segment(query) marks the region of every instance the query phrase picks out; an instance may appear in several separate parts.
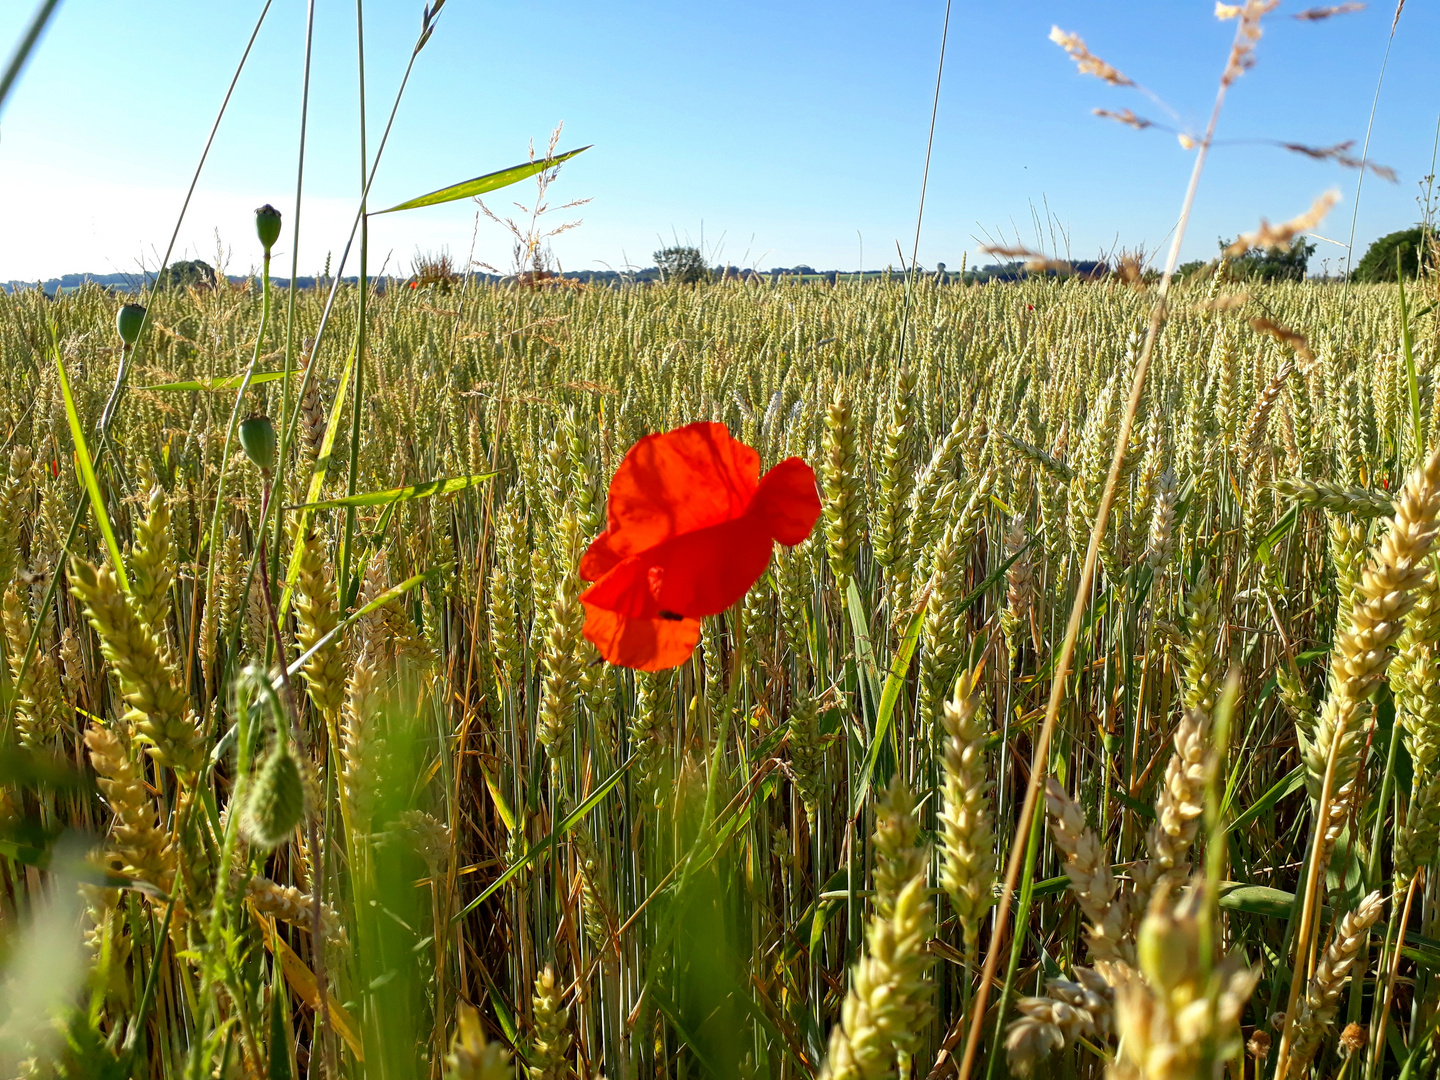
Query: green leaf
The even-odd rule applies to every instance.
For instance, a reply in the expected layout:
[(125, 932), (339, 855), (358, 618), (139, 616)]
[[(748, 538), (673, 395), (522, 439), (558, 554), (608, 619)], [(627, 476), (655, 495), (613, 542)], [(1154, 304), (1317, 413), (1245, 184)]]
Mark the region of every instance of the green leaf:
[(1400, 252), (1397, 248), (1397, 274), (1402, 350), (1406, 365), (1408, 395), (1411, 407), (1411, 421), (1417, 462), (1423, 461), (1425, 454), (1425, 439), (1417, 371), (1414, 357), (1413, 338), (1404, 284), (1404, 274), (1400, 264)]
[(1305, 773), (1303, 766), (1295, 766), (1289, 773), (1275, 784), (1249, 807), (1237, 816), (1229, 825), (1226, 833), (1240, 830), (1262, 815), (1268, 812), (1281, 800), (1304, 786)]
[(904, 686), (917, 644), (923, 621), (924, 609), (920, 608), (912, 615), (904, 636), (892, 659), (877, 711), (875, 729), (858, 784), (853, 810), (857, 812), (868, 794), (875, 765), (891, 724), (894, 710)]
[[(233, 389), (238, 387), (245, 381), (245, 372), (232, 375), (205, 379), (181, 381), (145, 386), (136, 389), (159, 392), (218, 391)], [(284, 379), (287, 374), (283, 371), (257, 372), (250, 377), (250, 386)], [(291, 375), (304, 373), (297, 369)]]
[(352, 507), (384, 506), (413, 499), (455, 493), (494, 477), (496, 472), (434, 480), (399, 488), (368, 492), (326, 500), (287, 507), (291, 511), (297, 510), (310, 511), (325, 509)]
[[(861, 774), (851, 812), (857, 812), (868, 794), (878, 754), (890, 726), (894, 710), (904, 686), (923, 622), (924, 608), (913, 614), (898, 649), (892, 658), (878, 707), (874, 734)], [(1035, 542), (1033, 538), (1014, 552), (976, 587), (963, 602), (958, 613), (962, 615), (972, 607), (998, 582), (1003, 579), (1010, 566)]]
[(1290, 510), (1280, 519), (1258, 543), (1255, 553), (1259, 563), (1269, 566), (1272, 548), (1292, 530), (1296, 522), (1298, 514), (1298, 507), (1292, 506)]
[(1294, 893), (1265, 886), (1230, 882), (1221, 887), (1225, 890), (1219, 898), (1219, 906), (1223, 908), (1280, 919), (1288, 918), (1294, 901)]
[(288, 993), (284, 984), (283, 977), (277, 974), (272, 985), (271, 994), (270, 1038), (271, 1043), (268, 1070), (268, 1080), (293, 1080), (290, 1058), (290, 1041), (287, 1020), (289, 1005)]
[(68, 421), (74, 443), (77, 469), (86, 489), (105, 542), (115, 574), (123, 590), (128, 594), (129, 586), (120, 550), (110, 520), (106, 511), (82, 428), (58, 342), (52, 328), (52, 345)]
[(869, 623), (855, 582), (852, 577), (848, 583), (846, 595), (847, 608), (856, 642), (856, 650), (865, 677), (870, 687), (870, 700), (874, 701), (879, 698), (881, 690)]
[(373, 211), (370, 216), (435, 205), (484, 194), (513, 184), (559, 164), (590, 148), (586, 146), (553, 157), (527, 163), (477, 177), (415, 198), (380, 211)]

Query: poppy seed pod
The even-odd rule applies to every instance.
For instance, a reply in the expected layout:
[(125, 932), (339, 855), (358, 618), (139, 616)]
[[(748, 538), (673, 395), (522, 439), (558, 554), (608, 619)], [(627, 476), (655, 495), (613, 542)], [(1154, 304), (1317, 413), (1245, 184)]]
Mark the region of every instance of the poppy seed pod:
[(116, 317), (116, 329), (123, 343), (127, 347), (133, 346), (137, 340), (146, 315), (146, 308), (140, 304), (124, 304), (119, 310)]
[(276, 459), (276, 435), (273, 424), (268, 416), (260, 415), (253, 415), (240, 422), (238, 433), (241, 446), (247, 456), (262, 472), (267, 474), (274, 470)]
[(280, 235), (282, 220), (281, 213), (268, 203), (255, 210), (256, 229), (258, 237), (266, 254), (270, 252)]
[(282, 738), (255, 776), (247, 799), (243, 824), (246, 835), (255, 844), (268, 850), (282, 844), (302, 820), (304, 812), (304, 786), (297, 763)]

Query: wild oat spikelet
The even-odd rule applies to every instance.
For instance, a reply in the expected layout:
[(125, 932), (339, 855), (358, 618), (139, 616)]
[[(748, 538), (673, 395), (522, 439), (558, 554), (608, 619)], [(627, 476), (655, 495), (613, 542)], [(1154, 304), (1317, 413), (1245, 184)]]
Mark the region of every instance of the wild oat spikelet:
[(875, 562), (888, 572), (903, 559), (909, 497), (915, 483), (914, 453), (916, 441), (913, 422), (915, 377), (908, 367), (902, 367), (897, 374), (890, 398), (888, 414), (883, 422), (878, 474), (878, 492), (870, 530)]
[(1087, 933), (1090, 957), (1095, 960), (1130, 960), (1133, 950), (1129, 943), (1123, 940), (1126, 921), (1126, 905), (1117, 897), (1117, 884), (1112, 873), (1108, 856), (1095, 833), (1087, 826), (1083, 811), (1052, 776), (1046, 783), (1046, 801), (1052, 836), (1056, 845), (1066, 855), (1066, 870), (1070, 878), (1070, 887), (1090, 923)]
[(487, 1042), (478, 1012), (466, 1002), (457, 1004), (457, 1028), (449, 1052), (444, 1059), (444, 1080), (513, 1080), (514, 1071), (511, 1062), (511, 1055), (501, 1044)]
[(1405, 626), (1389, 668), (1389, 681), (1394, 694), (1396, 717), (1404, 732), (1404, 744), (1412, 762), (1414, 785), (1406, 820), (1395, 836), (1397, 892), (1408, 886), (1416, 867), (1430, 863), (1440, 839), (1440, 579), (1432, 564), (1415, 593), (1416, 603), (1405, 619)]
[[(313, 530), (302, 537), (295, 537), (299, 566), (294, 595), (298, 647), (303, 655), (334, 631), (339, 621), (335, 606), (335, 589), (332, 572), (321, 541)], [(322, 716), (333, 719), (337, 715), (345, 696), (347, 660), (339, 640), (332, 639), (311, 657), (303, 667), (307, 693)]]
[(1175, 550), (1174, 528), (1178, 490), (1178, 480), (1173, 470), (1167, 468), (1158, 479), (1153, 511), (1143, 557), (1146, 564), (1157, 576), (1168, 564)]
[(838, 388), (825, 417), (821, 471), (822, 491), (822, 525), (831, 569), (842, 597), (855, 573), (864, 515), (864, 488), (859, 473), (858, 436), (853, 402), (843, 386)]
[(31, 451), (23, 446), (16, 445), (11, 449), (6, 477), (0, 488), (0, 589), (10, 586), (20, 562), (21, 553), (20, 542), (21, 529), (33, 504), (34, 487), (32, 474), (33, 460)]
[(115, 817), (110, 836), (110, 845), (122, 862), (122, 870), (153, 884), (159, 884), (166, 880), (169, 869), (164, 836), (160, 831), (156, 810), (138, 767), (131, 759), (123, 742), (113, 730), (93, 724), (86, 729), (85, 738), (91, 764), (97, 775), (97, 785)]
[(1218, 659), (1220, 616), (1215, 589), (1207, 567), (1202, 569), (1189, 600), (1188, 635), (1183, 649), (1184, 661), (1184, 705), (1187, 710), (1202, 712), (1208, 717), (1215, 708), (1222, 673)]
[[(283, 886), (261, 875), (253, 875), (246, 884), (246, 898), (257, 913), (270, 917), (307, 932), (313, 929), (314, 897), (293, 886)], [(338, 912), (328, 904), (323, 904), (321, 910), (321, 923), (324, 936), (328, 941), (337, 942), (344, 940), (344, 933)]]
[(1100, 78), (1113, 86), (1133, 86), (1134, 82), (1112, 66), (1090, 52), (1084, 41), (1079, 35), (1061, 30), (1058, 26), (1052, 26), (1049, 39), (1063, 48), (1075, 61), (1080, 72)]
[(1036, 574), (1033, 552), (1026, 547), (1028, 541), (1023, 514), (1016, 514), (1005, 540), (1007, 558), (1013, 556), (1014, 560), (1006, 572), (1007, 588), (1005, 607), (1001, 610), (1001, 626), (1012, 665), (1018, 661), (1018, 650), (1024, 645), (1023, 630), (1038, 650), (1035, 616)]
[(43, 646), (38, 648), (22, 680), (21, 673), (32, 630), (26, 605), (14, 583), (5, 590), (3, 601), (3, 625), (11, 682), (17, 693), (16, 725), (21, 745), (35, 750), (50, 743), (62, 729), (69, 713), (62, 695), (60, 681), (53, 658)]
[(557, 771), (569, 750), (569, 737), (576, 723), (578, 688), (582, 673), (580, 662), (584, 609), (579, 600), (581, 585), (577, 570), (581, 538), (575, 517), (567, 512), (561, 520), (557, 558), (563, 561), (557, 570), (556, 590), (541, 660), (543, 674), (536, 728), (537, 738), (550, 757), (552, 768)]
[(921, 876), (910, 881), (897, 897), (891, 917), (872, 917), (867, 930), (865, 950), (852, 970), (851, 985), (843, 1004), (840, 1022), (831, 1029), (827, 1058), (818, 1075), (820, 1080), (880, 1080), (894, 1075), (897, 1056), (905, 1056), (928, 1017), (930, 985), (926, 976), (930, 964), (924, 947), (932, 931), (932, 917), (925, 896), (925, 883)]
[(971, 553), (995, 477), (994, 471), (987, 471), (979, 479), (963, 509), (947, 529), (934, 548), (921, 633), (920, 686), (920, 708), (926, 739), (935, 739), (938, 733), (938, 720), (961, 661), (965, 638), (962, 607), (966, 597)]
[(1046, 982), (1046, 995), (1020, 998), (1014, 1007), (1021, 1015), (1008, 1026), (1005, 1042), (1007, 1061), (1011, 1071), (1018, 1076), (1027, 1077), (1046, 1059), (1072, 1045), (1079, 1036), (1103, 1041), (1108, 1037), (1112, 1020), (1113, 990), (1101, 975), (1091, 968), (1075, 967), (1075, 980), (1051, 979)]
[(883, 918), (888, 918), (892, 913), (899, 894), (912, 879), (926, 873), (926, 848), (920, 843), (920, 827), (916, 812), (915, 795), (897, 770), (876, 806), (874, 841), (875, 855), (874, 878), (876, 912)]
[(1185, 860), (1197, 836), (1212, 761), (1208, 750), (1209, 716), (1201, 710), (1188, 710), (1182, 717), (1174, 735), (1174, 752), (1167, 763), (1164, 779), (1156, 798), (1156, 819), (1146, 833), (1149, 860), (1137, 863), (1133, 871), (1135, 893), (1134, 904), (1142, 908), (1162, 878), (1179, 885), (1188, 876), (1189, 866)]
[(157, 640), (163, 644), (170, 607), (170, 589), (175, 577), (176, 557), (171, 535), (171, 516), (164, 490), (158, 483), (151, 488), (148, 498), (148, 514), (135, 528), (135, 538), (130, 555), (131, 604), (141, 625), (151, 629)]
[(528, 1073), (532, 1080), (562, 1080), (571, 1072), (567, 1058), (572, 1039), (568, 1031), (569, 1011), (563, 1007), (561, 989), (557, 984), (553, 968), (547, 965), (543, 972), (537, 976), (532, 1000), (534, 1027), (530, 1048)]
[(796, 786), (808, 819), (814, 824), (823, 795), (823, 776), (825, 753), (820, 731), (818, 709), (814, 696), (803, 688), (797, 688), (788, 723), (788, 740), (791, 764)]
[(1326, 1032), (1334, 1025), (1338, 1010), (1338, 999), (1360, 955), (1360, 948), (1367, 938), (1369, 930), (1383, 912), (1382, 895), (1377, 891), (1366, 896), (1355, 909), (1341, 918), (1329, 944), (1307, 986), (1296, 1017), (1288, 1077), (1304, 1076)]
[(1299, 477), (1277, 479), (1273, 485), (1278, 494), (1307, 506), (1327, 510), (1334, 514), (1365, 519), (1393, 515), (1395, 503), (1387, 494), (1356, 486), (1346, 487), (1341, 485)]
[(1207, 996), (1211, 991), (1200, 962), (1203, 903), (1200, 889), (1192, 889), (1176, 904), (1168, 884), (1156, 890), (1138, 934), (1139, 970), (1118, 963), (1109, 969), (1110, 982), (1115, 988), (1115, 1027), (1120, 1040), (1119, 1053), (1106, 1074), (1112, 1080), (1200, 1080), (1200, 1066), (1209, 1051), (1213, 1063), (1222, 1064), (1240, 1051), (1243, 1043), (1238, 1021), (1259, 977), (1260, 968), (1250, 969), (1235, 955), (1221, 957), (1209, 975), (1215, 984), (1213, 1007)]
[(85, 608), (86, 616), (100, 637), (102, 652), (118, 679), (121, 695), (129, 707), (124, 719), (134, 725), (135, 733), (159, 764), (173, 768), (183, 778), (193, 778), (205, 757), (198, 724), (178, 674), (163, 656), (159, 643), (137, 619), (109, 566), (96, 567), (79, 557), (72, 559), (70, 577), (72, 591)]
[(981, 923), (994, 902), (993, 887), (997, 871), (992, 825), (991, 784), (987, 777), (986, 745), (990, 732), (982, 694), (976, 683), (976, 672), (972, 670), (960, 674), (951, 700), (944, 705), (942, 721), (945, 733), (942, 758), (941, 861), (941, 884), (961, 922), (967, 958), (974, 960)]
[(1439, 451), (1411, 476), (1398, 497), (1396, 514), (1361, 575), (1347, 627), (1337, 630), (1331, 658), (1329, 693), (1320, 714), (1305, 762), (1312, 797), (1318, 799), (1332, 746), (1336, 757), (1327, 843), (1337, 837), (1355, 796), (1363, 717), (1369, 698), (1385, 675), (1392, 648), (1403, 632), (1404, 620), (1427, 576), (1426, 560), (1440, 532), (1440, 455)]

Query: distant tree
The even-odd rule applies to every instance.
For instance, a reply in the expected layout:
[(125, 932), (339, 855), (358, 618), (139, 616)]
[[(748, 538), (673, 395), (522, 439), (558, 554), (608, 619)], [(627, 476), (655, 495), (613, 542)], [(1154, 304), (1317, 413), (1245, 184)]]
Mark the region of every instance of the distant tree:
[[(1355, 280), (1364, 283), (1393, 282), (1397, 280), (1397, 251), (1406, 277), (1417, 277), (1421, 263), (1419, 251), (1428, 244), (1433, 245), (1434, 232), (1418, 225), (1412, 228), (1393, 232), (1381, 237), (1372, 243), (1353, 272)], [(1432, 247), (1425, 257), (1425, 265), (1432, 266), (1436, 265), (1436, 254)]]
[(709, 281), (710, 272), (699, 249), (692, 246), (682, 246), (678, 245), (664, 248), (653, 253), (653, 257), (664, 281), (683, 284), (691, 284)]
[(216, 271), (207, 263), (200, 260), (189, 260), (171, 263), (160, 275), (160, 285), (165, 288), (213, 288), (217, 280)]
[[(1271, 281), (1303, 281), (1306, 276), (1309, 259), (1316, 249), (1316, 245), (1301, 238), (1297, 238), (1288, 250), (1262, 249), (1251, 249), (1229, 263), (1228, 274), (1234, 280)], [(1221, 240), (1221, 248), (1228, 247), (1228, 242)]]

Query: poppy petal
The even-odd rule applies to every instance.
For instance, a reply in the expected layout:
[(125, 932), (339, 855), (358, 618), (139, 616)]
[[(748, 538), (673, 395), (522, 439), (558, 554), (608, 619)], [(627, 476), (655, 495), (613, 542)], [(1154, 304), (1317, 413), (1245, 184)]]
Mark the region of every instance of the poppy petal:
[(607, 503), (607, 528), (592, 544), (580, 563), (581, 577), (594, 582), (621, 561), (675, 537), (743, 516), (750, 503), (759, 481), (759, 456), (755, 450), (732, 438), (724, 424), (701, 422), (640, 439), (629, 451), (610, 484)]
[(649, 550), (621, 561), (581, 595), (583, 601), (632, 618), (663, 618), (665, 612), (689, 619), (719, 614), (741, 599), (764, 572), (774, 546), (765, 524), (751, 515), (676, 537)]
[(800, 458), (793, 457), (780, 462), (766, 473), (760, 482), (752, 502), (751, 514), (764, 521), (771, 535), (780, 543), (791, 546), (801, 543), (809, 536), (821, 513), (821, 505), (814, 470)]
[(632, 618), (585, 603), (584, 636), (592, 642), (605, 660), (612, 664), (644, 671), (657, 671), (678, 666), (691, 656), (700, 638), (700, 622), (696, 619), (677, 620)]

